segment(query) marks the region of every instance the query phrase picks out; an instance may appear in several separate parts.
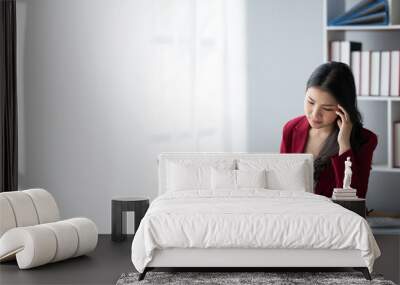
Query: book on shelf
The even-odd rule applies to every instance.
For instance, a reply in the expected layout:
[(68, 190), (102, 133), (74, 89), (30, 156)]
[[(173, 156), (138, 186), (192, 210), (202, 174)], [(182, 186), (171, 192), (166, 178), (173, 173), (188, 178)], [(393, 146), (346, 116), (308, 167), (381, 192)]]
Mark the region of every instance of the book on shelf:
[(361, 51), (361, 62), (360, 83), (360, 95), (363, 96), (369, 96), (370, 94), (371, 80), (371, 51)]
[(400, 50), (396, 50), (392, 51), (351, 51), (351, 62), (350, 66), (353, 73), (356, 90), (356, 94), (359, 96), (400, 96)]
[(353, 51), (351, 57), (351, 67), (355, 83), (356, 91), (356, 95), (360, 95), (360, 82), (361, 64), (361, 52), (359, 51)]
[(390, 92), (390, 63), (391, 59), (390, 58), (391, 54), (390, 51), (382, 51), (381, 54), (381, 75), (380, 92), (380, 96), (389, 96)]
[(371, 54), (371, 73), (370, 78), (371, 82), (371, 86), (370, 94), (373, 96), (379, 96), (380, 92), (380, 63), (381, 53), (378, 51), (372, 51)]
[(341, 48), (340, 41), (331, 41), (330, 44), (330, 60), (333, 61), (340, 62), (341, 60)]
[(331, 26), (354, 25), (388, 25), (389, 21), (389, 9), (387, 0), (361, 0), (353, 6), (347, 11), (334, 18), (327, 23)]
[(379, 12), (381, 13), (376, 13), (346, 20), (342, 21), (339, 25), (388, 25), (388, 16), (387, 12)]
[(397, 121), (393, 123), (393, 127), (394, 145), (393, 144), (394, 156), (393, 163), (394, 167), (400, 167), (400, 121)]
[(400, 96), (400, 50), (395, 50), (397, 51), (391, 51), (391, 61), (390, 65), (391, 69), (390, 74), (390, 96)]
[(341, 62), (345, 63), (350, 66), (351, 62), (352, 52), (357, 51), (361, 51), (362, 47), (362, 43), (360, 42), (346, 41), (331, 41), (330, 44), (330, 60), (333, 61)]
[(361, 51), (362, 47), (362, 43), (361, 42), (345, 41), (341, 41), (340, 44), (340, 61), (350, 66), (351, 62), (351, 53), (354, 51)]

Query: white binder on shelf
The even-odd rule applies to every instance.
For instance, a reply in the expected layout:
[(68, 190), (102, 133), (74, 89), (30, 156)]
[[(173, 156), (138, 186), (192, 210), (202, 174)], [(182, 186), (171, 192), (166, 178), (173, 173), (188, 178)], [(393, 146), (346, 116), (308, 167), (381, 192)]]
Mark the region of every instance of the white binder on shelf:
[(390, 96), (400, 96), (400, 50), (396, 50), (391, 52), (391, 60), (390, 69), (391, 67), (390, 76)]
[(393, 145), (393, 152), (394, 156), (393, 161), (393, 166), (396, 167), (400, 167), (400, 121), (397, 121), (393, 123), (393, 138), (394, 136)]
[(339, 62), (341, 61), (341, 46), (340, 41), (331, 41), (330, 48), (330, 61), (334, 61)]
[(381, 52), (379, 51), (374, 51), (372, 52), (371, 53), (371, 95), (374, 96), (379, 96), (380, 94), (380, 64)]
[(381, 54), (381, 72), (380, 95), (383, 96), (389, 96), (390, 90), (390, 70), (391, 56), (391, 52), (389, 51), (383, 51)]
[(369, 96), (370, 94), (371, 70), (371, 52), (369, 51), (361, 51), (361, 72), (360, 91), (360, 95), (363, 96)]
[(360, 91), (360, 82), (361, 64), (361, 52), (359, 51), (355, 51), (351, 53), (351, 67), (354, 78), (356, 90), (356, 94), (359, 96), (361, 94)]
[(362, 45), (363, 44), (359, 42), (349, 41), (341, 41), (340, 44), (340, 61), (350, 66), (351, 64), (351, 56), (353, 51), (361, 51)]

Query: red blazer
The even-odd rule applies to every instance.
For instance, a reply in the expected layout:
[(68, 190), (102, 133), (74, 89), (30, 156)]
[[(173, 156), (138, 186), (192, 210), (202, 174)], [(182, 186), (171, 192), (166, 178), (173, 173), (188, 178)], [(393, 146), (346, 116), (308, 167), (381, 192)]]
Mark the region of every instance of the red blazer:
[[(319, 180), (315, 187), (314, 193), (330, 197), (332, 196), (333, 188), (339, 188), (343, 187), (344, 171), (345, 166), (344, 163), (348, 156), (351, 156), (352, 166), (352, 176), (351, 187), (357, 189), (357, 196), (361, 198), (365, 198), (368, 187), (368, 183), (371, 167), (373, 152), (377, 145), (377, 136), (372, 132), (364, 128), (362, 130), (362, 136), (368, 140), (357, 152), (354, 152), (350, 149), (339, 156), (338, 153), (332, 156), (331, 157), (331, 163), (320, 175)], [(308, 132), (311, 127), (305, 115), (294, 118), (284, 125), (281, 145), (280, 150), (281, 153), (304, 153), (308, 136)]]

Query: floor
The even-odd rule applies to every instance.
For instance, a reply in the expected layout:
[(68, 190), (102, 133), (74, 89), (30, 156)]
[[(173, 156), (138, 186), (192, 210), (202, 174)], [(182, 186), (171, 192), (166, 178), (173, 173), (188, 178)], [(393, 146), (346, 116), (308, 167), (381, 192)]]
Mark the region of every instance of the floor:
[(19, 270), (15, 261), (0, 264), (0, 285), (17, 284), (115, 284), (122, 273), (135, 271), (130, 259), (130, 250), (132, 237), (128, 237), (124, 242), (112, 242), (110, 235), (99, 235), (98, 245), (95, 251), (86, 256), (83, 256), (27, 270)]
[[(133, 236), (129, 236), (124, 242), (111, 242), (111, 235), (100, 235), (96, 250), (87, 256), (83, 256), (27, 270), (19, 270), (16, 262), (0, 263), (0, 285), (19, 284), (111, 284), (115, 284), (122, 273), (135, 271), (130, 259), (130, 248)], [(292, 271), (347, 271), (352, 269), (335, 268), (327, 269), (310, 268), (306, 269), (300, 268)], [(278, 269), (276, 268), (270, 271), (287, 271), (287, 269)], [(199, 272), (203, 269), (197, 269)], [(228, 271), (230, 269), (221, 269)], [(182, 267), (180, 270), (185, 271)]]
[[(111, 242), (111, 235), (100, 235), (96, 250), (88, 255), (66, 260), (27, 270), (19, 270), (15, 261), (0, 264), (0, 285), (17, 284), (111, 284), (115, 284), (122, 273), (135, 271), (130, 258), (130, 249), (133, 236), (129, 236), (124, 242)], [(353, 271), (349, 268), (302, 268), (292, 269), (284, 268), (273, 268), (265, 271)], [(386, 278), (396, 282), (397, 280), (392, 278), (386, 274), (384, 274)], [(376, 266), (378, 270), (380, 261), (378, 258)], [(391, 258), (389, 262), (394, 262)], [(185, 271), (182, 267), (180, 270)]]

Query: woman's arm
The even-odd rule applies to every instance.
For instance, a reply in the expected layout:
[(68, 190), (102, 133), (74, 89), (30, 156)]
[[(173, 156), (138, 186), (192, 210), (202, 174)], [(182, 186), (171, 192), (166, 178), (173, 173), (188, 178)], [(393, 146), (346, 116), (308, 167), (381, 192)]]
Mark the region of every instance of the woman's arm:
[(283, 127), (281, 144), (280, 147), (280, 153), (292, 153), (293, 151), (292, 146), (297, 142), (293, 142), (293, 137), (294, 131), (300, 123), (302, 123), (306, 119), (304, 115), (303, 115), (296, 117), (286, 122)]
[(362, 146), (356, 154), (351, 148), (346, 151), (340, 155), (338, 154), (332, 157), (331, 158), (335, 176), (335, 183), (337, 188), (342, 188), (343, 186), (344, 173), (345, 167), (344, 163), (349, 156), (352, 162), (352, 174), (351, 187), (357, 189), (357, 196), (360, 198), (365, 198), (368, 188), (368, 184), (372, 161), (373, 153), (377, 145), (377, 137), (374, 133), (370, 137), (368, 142)]
[(287, 122), (283, 127), (282, 138), (280, 148), (280, 153), (290, 153), (291, 133), (290, 129), (291, 129)]

